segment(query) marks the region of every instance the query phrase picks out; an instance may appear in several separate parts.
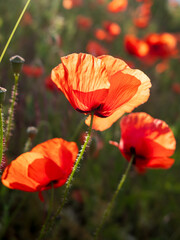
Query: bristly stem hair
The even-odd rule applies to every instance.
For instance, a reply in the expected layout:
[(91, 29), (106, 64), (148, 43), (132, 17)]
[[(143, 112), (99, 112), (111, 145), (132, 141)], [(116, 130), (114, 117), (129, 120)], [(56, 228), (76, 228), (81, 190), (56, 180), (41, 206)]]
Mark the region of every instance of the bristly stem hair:
[(104, 223), (109, 216), (112, 210), (113, 206), (118, 194), (122, 187), (124, 182), (125, 182), (127, 175), (134, 160), (135, 156), (134, 154), (131, 158), (131, 160), (129, 162), (125, 172), (122, 177), (118, 185), (116, 190), (113, 195), (113, 196), (106, 209), (102, 218), (102, 220), (100, 224), (97, 228), (94, 236), (94, 240), (97, 240), (99, 235), (99, 233), (102, 228)]
[(15, 25), (12, 31), (6, 44), (4, 48), (0, 57), (0, 63), (1, 63), (5, 53), (12, 39), (19, 24), (29, 4), (31, 0), (28, 0), (25, 5)]
[(63, 208), (67, 199), (67, 197), (71, 184), (74, 175), (82, 158), (88, 143), (91, 135), (93, 122), (94, 112), (92, 112), (91, 115), (91, 121), (88, 133), (86, 137), (86, 139), (77, 157), (75, 164), (71, 173), (66, 183), (65, 193), (64, 194), (62, 202), (60, 206), (57, 210), (55, 214), (52, 218), (47, 225), (47, 226), (44, 224), (41, 230), (38, 240), (41, 240), (43, 236), (49, 232), (52, 228), (54, 224), (54, 223), (59, 215), (60, 215)]
[(5, 133), (5, 148), (7, 148), (8, 143), (11, 133), (11, 132), (13, 125), (14, 109), (16, 101), (17, 92), (18, 86), (19, 74), (14, 74), (15, 83), (14, 84), (12, 92), (12, 96), (10, 102), (11, 100), (11, 105), (9, 109), (9, 114), (7, 122), (7, 125)]

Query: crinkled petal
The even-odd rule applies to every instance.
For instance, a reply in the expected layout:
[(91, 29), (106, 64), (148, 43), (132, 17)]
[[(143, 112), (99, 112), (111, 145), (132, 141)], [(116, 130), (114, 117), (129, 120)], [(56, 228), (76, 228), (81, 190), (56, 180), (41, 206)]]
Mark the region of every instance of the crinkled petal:
[[(141, 85), (139, 86), (137, 91), (135, 95), (127, 102), (121, 106), (110, 116), (106, 118), (102, 118), (95, 116), (94, 115), (93, 124), (93, 129), (103, 131), (109, 128), (115, 122), (125, 113), (131, 112), (134, 108), (140, 106), (138, 105), (142, 104), (148, 100), (150, 93), (149, 88), (151, 87), (151, 83), (149, 78), (142, 72), (139, 70), (135, 70), (128, 68), (126, 68), (123, 72), (123, 73), (131, 75), (138, 79), (141, 83)], [(86, 124), (89, 125), (90, 123), (90, 117), (91, 119), (90, 115), (86, 120)]]
[(108, 76), (104, 62), (97, 58), (89, 54), (79, 53), (81, 54), (75, 54), (75, 53), (62, 58), (61, 59), (62, 63), (58, 66), (52, 70), (52, 76), (51, 74), (52, 79), (57, 86), (57, 87), (61, 89), (74, 108), (80, 111), (85, 112), (89, 112), (97, 108), (100, 104), (104, 102), (105, 97), (108, 93), (108, 91), (110, 84), (108, 80)]

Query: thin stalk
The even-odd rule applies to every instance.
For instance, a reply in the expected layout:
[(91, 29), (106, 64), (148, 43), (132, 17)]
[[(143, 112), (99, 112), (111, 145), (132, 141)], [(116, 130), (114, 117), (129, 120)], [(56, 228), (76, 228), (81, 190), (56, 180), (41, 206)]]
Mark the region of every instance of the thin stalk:
[(122, 177), (113, 196), (111, 201), (109, 203), (104, 213), (102, 220), (100, 224), (97, 228), (94, 236), (94, 240), (97, 240), (99, 235), (99, 233), (101, 229), (102, 228), (104, 223), (109, 216), (111, 212), (113, 206), (117, 196), (122, 187), (124, 182), (125, 182), (127, 175), (133, 162), (135, 156), (133, 155), (130, 161), (129, 162), (125, 172)]
[(62, 203), (58, 209), (57, 209), (56, 213), (52, 218), (49, 223), (47, 227), (47, 230), (46, 227), (47, 226), (43, 226), (41, 230), (40, 235), (41, 237), (38, 238), (38, 240), (41, 240), (42, 238), (45, 234), (45, 228), (47, 233), (49, 232), (53, 225), (57, 217), (60, 215), (66, 201), (67, 197), (71, 184), (73, 177), (77, 169), (81, 159), (82, 159), (84, 153), (88, 143), (90, 139), (92, 128), (94, 113), (92, 113), (91, 117), (91, 121), (88, 133), (85, 141), (83, 145), (77, 158), (74, 166), (70, 176), (67, 181), (66, 184), (65, 192), (63, 198)]
[(14, 74), (15, 82), (14, 86), (13, 87), (11, 102), (11, 105), (9, 110), (9, 114), (7, 122), (7, 126), (5, 134), (5, 146), (7, 147), (8, 142), (10, 137), (10, 135), (12, 128), (13, 121), (14, 111), (15, 102), (16, 102), (17, 91), (19, 76), (19, 74)]
[(2, 110), (2, 106), (0, 106), (0, 166), (1, 164), (1, 163), (3, 155), (3, 123)]
[(51, 197), (50, 202), (48, 214), (45, 222), (42, 228), (42, 230), (39, 236), (38, 240), (41, 239), (42, 239), (43, 233), (44, 235), (45, 228), (50, 218), (52, 211), (53, 207), (54, 195), (54, 191), (53, 182), (52, 184), (51, 193)]
[(24, 14), (24, 13), (26, 10), (31, 0), (28, 0), (23, 9), (14, 27), (8, 40), (6, 44), (0, 57), (0, 64), (8, 47), (12, 39), (12, 37), (13, 37), (16, 30)]

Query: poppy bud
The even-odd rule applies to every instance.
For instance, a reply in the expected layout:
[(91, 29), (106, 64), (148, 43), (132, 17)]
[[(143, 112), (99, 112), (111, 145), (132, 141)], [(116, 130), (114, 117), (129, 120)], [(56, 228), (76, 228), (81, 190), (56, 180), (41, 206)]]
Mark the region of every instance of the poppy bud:
[(21, 71), (23, 65), (25, 61), (23, 58), (18, 55), (16, 55), (12, 57), (11, 56), (10, 61), (12, 65), (13, 72), (15, 75), (19, 75)]
[(2, 104), (5, 98), (5, 94), (7, 90), (4, 88), (0, 87), (0, 106)]
[(31, 126), (27, 128), (27, 133), (29, 137), (29, 138), (33, 139), (36, 135), (38, 131), (36, 127), (32, 126)]

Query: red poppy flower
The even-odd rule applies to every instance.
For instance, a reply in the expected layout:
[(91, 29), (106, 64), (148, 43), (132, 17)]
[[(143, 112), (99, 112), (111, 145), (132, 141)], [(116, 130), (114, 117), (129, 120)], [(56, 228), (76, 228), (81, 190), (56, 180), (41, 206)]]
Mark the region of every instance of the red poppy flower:
[(124, 157), (129, 161), (134, 153), (135, 155), (135, 159), (134, 163), (138, 171), (143, 172), (147, 168), (170, 168), (174, 162), (174, 159), (168, 158), (174, 153), (176, 145), (176, 141), (174, 137), (173, 133), (166, 123), (161, 120), (152, 118), (151, 116), (146, 113), (140, 112), (142, 113), (132, 113), (122, 118), (120, 122), (121, 134), (120, 144), (111, 141), (110, 143), (114, 145), (119, 147), (119, 149)]
[(176, 37), (169, 33), (164, 33), (160, 34), (152, 33), (146, 37), (146, 41), (149, 46), (150, 50), (150, 54), (156, 57), (165, 58), (167, 58), (176, 55), (177, 51), (177, 41)]
[(78, 15), (77, 18), (77, 23), (78, 27), (84, 30), (88, 30), (92, 25), (92, 19), (91, 18), (80, 15)]
[(104, 55), (108, 54), (108, 50), (102, 46), (102, 45), (95, 41), (91, 41), (93, 40), (89, 41), (86, 47), (87, 52), (97, 57), (97, 56)]
[(43, 72), (43, 68), (39, 66), (35, 66), (29, 65), (24, 64), (22, 69), (23, 73), (29, 77), (38, 78), (41, 76), (42, 76)]
[(27, 152), (21, 155), (16, 159), (12, 161), (10, 165), (6, 167), (1, 179), (3, 184), (8, 188), (31, 192), (47, 190), (53, 186), (55, 188), (59, 187), (66, 183), (67, 179), (71, 172), (78, 153), (78, 149), (76, 143), (72, 142), (68, 142), (62, 139), (58, 138), (54, 138), (38, 145), (29, 152)]
[(113, 0), (108, 4), (107, 8), (109, 12), (116, 13), (126, 10), (128, 3), (128, 1), (126, 0)]
[(141, 40), (140, 40), (134, 36), (132, 35), (126, 35), (124, 42), (125, 46), (126, 49), (129, 54), (134, 55), (138, 57), (143, 57), (147, 55), (149, 51), (149, 47), (147, 43), (145, 41)]
[[(52, 79), (57, 86), (65, 95), (73, 107), (78, 111), (86, 114), (94, 112), (93, 128), (99, 130), (104, 130), (111, 126), (124, 112), (129, 112), (133, 109), (147, 100), (149, 96), (149, 89), (151, 85), (149, 78), (141, 71), (132, 69), (123, 61), (108, 55), (101, 56), (97, 58), (91, 55), (82, 53), (78, 54), (73, 54), (61, 58), (62, 63), (60, 64), (52, 70)], [(89, 120), (85, 121), (88, 125)]]

